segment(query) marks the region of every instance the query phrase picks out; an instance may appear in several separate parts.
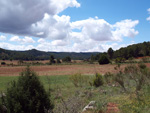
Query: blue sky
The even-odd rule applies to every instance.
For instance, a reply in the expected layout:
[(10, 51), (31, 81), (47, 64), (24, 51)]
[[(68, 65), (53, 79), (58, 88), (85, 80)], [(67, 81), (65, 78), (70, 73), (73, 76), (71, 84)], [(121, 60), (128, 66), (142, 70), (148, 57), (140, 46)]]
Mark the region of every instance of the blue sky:
[(83, 52), (102, 52), (107, 51), (110, 46), (115, 50), (121, 47), (125, 47), (132, 44), (141, 43), (145, 41), (149, 41), (150, 35), (150, 1), (148, 0), (60, 0), (29, 0), (23, 1), (13, 0), (8, 0), (4, 1), (0, 1), (0, 47), (5, 49), (14, 50), (23, 50), (36, 49), (44, 51), (52, 51)]

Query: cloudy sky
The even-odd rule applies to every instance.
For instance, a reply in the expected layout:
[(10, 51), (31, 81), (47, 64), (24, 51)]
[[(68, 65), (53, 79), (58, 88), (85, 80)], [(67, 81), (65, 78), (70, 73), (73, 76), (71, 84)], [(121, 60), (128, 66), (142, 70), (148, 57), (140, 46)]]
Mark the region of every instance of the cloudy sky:
[(110, 46), (115, 50), (121, 47), (125, 47), (129, 45), (139, 43), (150, 40), (150, 0), (0, 0), (0, 47), (5, 49), (14, 50), (23, 50), (36, 49), (44, 51), (71, 52), (102, 52), (107, 51)]

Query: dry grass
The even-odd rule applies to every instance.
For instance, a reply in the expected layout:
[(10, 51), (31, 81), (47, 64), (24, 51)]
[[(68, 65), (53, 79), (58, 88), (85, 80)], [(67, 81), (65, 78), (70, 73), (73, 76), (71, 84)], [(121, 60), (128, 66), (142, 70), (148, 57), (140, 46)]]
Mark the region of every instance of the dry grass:
[[(106, 65), (92, 64), (88, 64), (84, 63), (78, 64), (74, 63), (76, 64), (66, 65), (47, 65), (31, 66), (31, 68), (32, 70), (37, 72), (40, 76), (45, 75), (70, 75), (74, 74), (79, 73), (86, 75), (92, 75), (96, 73), (105, 74), (107, 72), (115, 73), (117, 71), (113, 68), (117, 66), (115, 65), (110, 64)], [(25, 66), (1, 66), (0, 69), (0, 76), (18, 76), (20, 72), (22, 72), (23, 69), (25, 69)], [(123, 68), (129, 64), (122, 64), (121, 67)], [(13, 64), (17, 64), (18, 61), (12, 61)], [(10, 61), (4, 61), (8, 64), (12, 62)], [(37, 61), (40, 62), (45, 63), (49, 61)], [(150, 67), (150, 63), (146, 63), (147, 66)]]
[[(90, 64), (84, 64), (82, 65), (51, 65), (35, 66), (31, 66), (31, 69), (35, 71), (40, 75), (69, 75), (77, 73), (79, 73), (87, 75), (92, 75), (96, 73), (100, 73), (103, 74), (107, 72), (111, 72), (113, 73), (115, 72), (114, 67), (117, 65), (106, 65)], [(18, 66), (8, 67), (3, 66), (1, 67), (0, 68), (0, 76), (18, 76), (21, 71), (22, 73), (22, 70), (26, 67), (24, 66)]]

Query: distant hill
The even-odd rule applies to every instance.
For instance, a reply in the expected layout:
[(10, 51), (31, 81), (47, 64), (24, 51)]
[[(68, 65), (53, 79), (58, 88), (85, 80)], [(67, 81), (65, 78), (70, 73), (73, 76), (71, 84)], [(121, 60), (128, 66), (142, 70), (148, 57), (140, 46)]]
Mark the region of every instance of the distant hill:
[(144, 43), (140, 43), (127, 46), (128, 47), (121, 48), (118, 50), (114, 51), (113, 59), (114, 58), (119, 58), (117, 57), (125, 58), (126, 59), (139, 57), (150, 56), (150, 42), (142, 42)]
[(56, 58), (62, 59), (63, 58), (69, 56), (71, 57), (71, 59), (79, 60), (88, 59), (92, 56), (90, 55), (95, 55), (99, 53), (97, 52), (82, 52), (78, 53), (74, 52), (48, 52), (40, 51), (35, 49), (24, 51), (17, 51), (7, 50), (0, 48), (0, 59), (3, 60), (49, 60), (50, 56), (51, 55), (52, 55)]
[[(126, 47), (123, 47), (115, 51), (111, 50), (113, 51), (111, 58), (110, 55), (108, 52), (101, 53), (91, 57), (91, 60), (92, 58), (94, 62), (95, 61), (99, 60), (100, 56), (103, 54), (107, 55), (107, 57), (108, 55), (110, 59), (113, 59), (120, 58), (118, 59), (122, 58), (127, 59), (141, 57), (150, 56), (150, 42), (145, 42), (141, 43), (130, 45)], [(109, 49), (111, 49), (110, 47)]]

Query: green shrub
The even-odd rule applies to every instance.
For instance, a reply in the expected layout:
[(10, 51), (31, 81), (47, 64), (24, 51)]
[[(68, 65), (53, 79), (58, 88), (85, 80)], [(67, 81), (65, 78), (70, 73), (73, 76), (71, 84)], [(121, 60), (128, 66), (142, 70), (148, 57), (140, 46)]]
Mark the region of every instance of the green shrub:
[(53, 55), (50, 56), (50, 60), (49, 64), (52, 65), (50, 64), (55, 64), (56, 63), (55, 59)]
[(125, 58), (121, 58), (119, 57), (115, 59), (115, 62), (118, 63), (124, 63), (126, 59)]
[(71, 58), (68, 56), (64, 58), (61, 60), (64, 62), (71, 62)]
[(77, 87), (81, 87), (87, 83), (88, 83), (89, 77), (81, 74), (82, 73), (79, 73), (71, 75), (70, 79), (76, 88)]
[(43, 86), (39, 80), (36, 73), (32, 72), (28, 66), (21, 74), (21, 76), (19, 77), (17, 82), (15, 81), (12, 82), (11, 86), (7, 89), (7, 93), (6, 96), (8, 113), (48, 113), (49, 110), (49, 112), (53, 109), (53, 105), (49, 97), (48, 93), (45, 91)]
[(104, 80), (102, 75), (97, 73), (96, 72), (95, 79), (93, 81), (93, 86), (98, 87), (103, 85), (104, 84)]
[(109, 64), (110, 62), (107, 56), (106, 55), (102, 55), (99, 60), (99, 62), (98, 60), (99, 64)]
[(108, 72), (104, 75), (104, 79), (107, 84), (112, 84), (114, 79), (114, 75), (112, 73)]
[(1, 65), (6, 65), (6, 63), (5, 62), (1, 62)]

